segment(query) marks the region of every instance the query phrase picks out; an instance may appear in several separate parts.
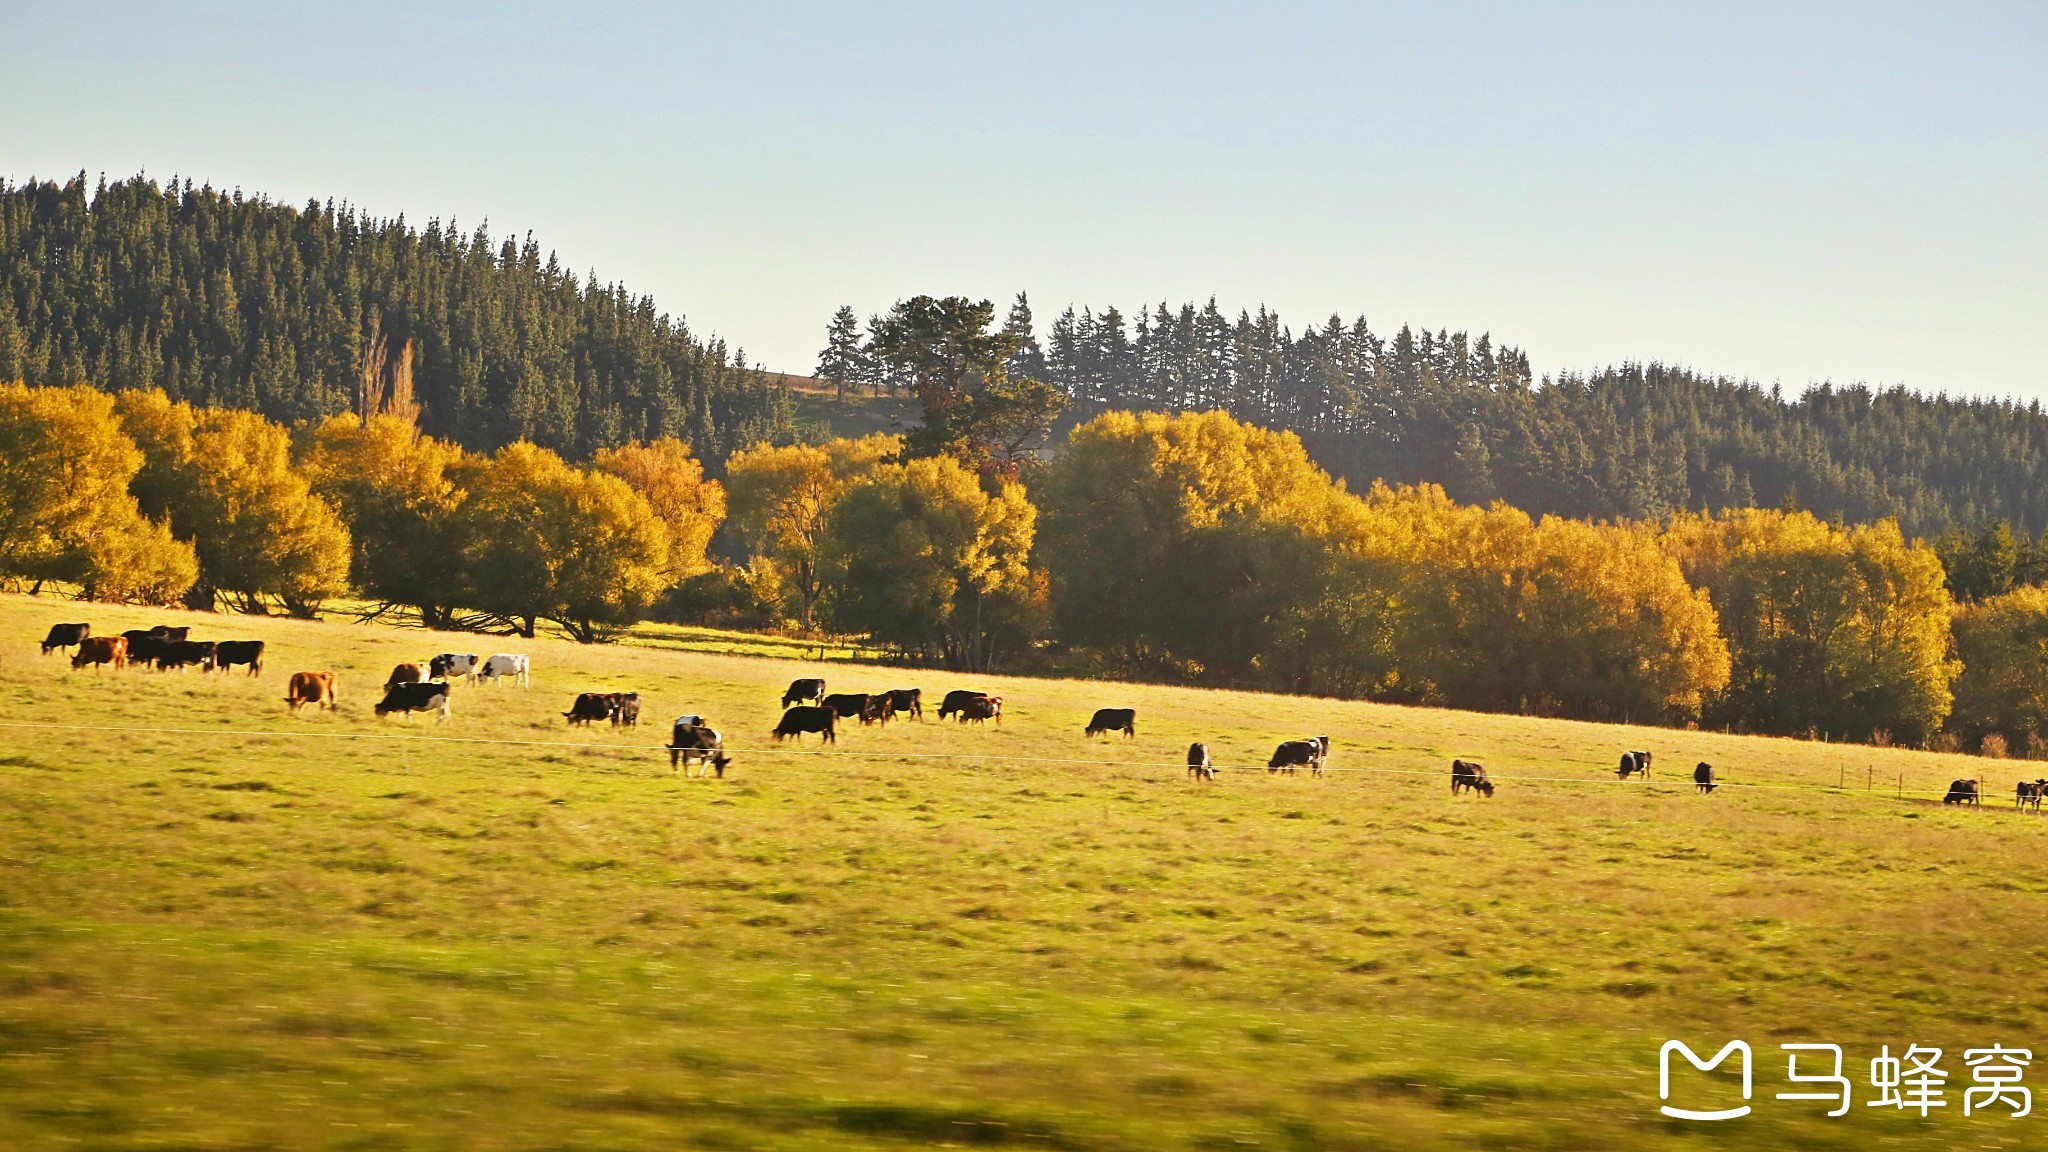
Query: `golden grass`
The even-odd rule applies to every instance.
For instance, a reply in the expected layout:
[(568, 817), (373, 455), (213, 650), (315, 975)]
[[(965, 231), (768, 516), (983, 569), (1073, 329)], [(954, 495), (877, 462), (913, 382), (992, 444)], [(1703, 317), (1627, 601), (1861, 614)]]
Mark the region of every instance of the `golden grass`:
[[(2037, 974), (2048, 940), (2035, 865), (2048, 824), (2010, 809), (2021, 765), (1911, 752), (1164, 687), (984, 677), (272, 619), (192, 616), (196, 636), (269, 640), (263, 676), (72, 672), (34, 647), (49, 622), (87, 618), (103, 633), (182, 615), (9, 596), (0, 609), (0, 722), (126, 729), (0, 727), (0, 1148), (842, 1148), (1002, 1142), (1072, 1148), (1815, 1148), (2024, 1146), (2038, 1120), (1960, 1115), (1963, 1047), (2032, 1044)], [(817, 670), (838, 689), (986, 687), (1007, 697), (1002, 727), (903, 723), (775, 752), (767, 734), (787, 680)], [(1656, 1048), (1674, 1037), (1707, 1052), (1738, 1036), (1757, 1049), (1756, 1116), (1729, 1125), (1686, 1125), (1657, 1116)], [(458, 686), (449, 725), (371, 718), (374, 688), (392, 664), (441, 651), (529, 651), (534, 689)], [(1947, 1047), (1951, 1107), (1926, 1121), (1863, 1107), (1865, 1060), (1912, 1043)], [(1843, 1121), (1771, 1097), (1784, 1089), (1779, 1042), (1842, 1042), (1859, 1103)], [(1323, 781), (1236, 770), (1202, 786), (1177, 766), (1189, 740), (1205, 739), (1221, 764), (1261, 763), (1278, 738), (1331, 734), (1337, 772)], [(708, 713), (739, 752), (723, 782), (675, 777), (657, 747), (679, 711)], [(642, 691), (647, 727), (567, 731), (560, 715), (577, 690)], [(340, 674), (340, 711), (287, 715), (283, 679), (301, 668)], [(1998, 769), (1981, 812), (1892, 797)], [(1447, 794), (1451, 756), (1481, 759), (1501, 785), (1492, 801)], [(1137, 707), (1137, 740), (1082, 738), (1092, 708)], [(1612, 762), (1634, 746), (1657, 753), (1658, 779), (1618, 784)], [(1729, 787), (1699, 798), (1681, 769), (1714, 761)]]

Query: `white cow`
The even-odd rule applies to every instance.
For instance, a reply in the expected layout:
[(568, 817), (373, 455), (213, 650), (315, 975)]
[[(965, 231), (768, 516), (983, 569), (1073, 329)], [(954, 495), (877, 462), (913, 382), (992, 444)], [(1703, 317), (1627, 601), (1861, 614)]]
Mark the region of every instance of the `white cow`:
[(530, 664), (528, 656), (521, 654), (495, 654), (486, 659), (476, 676), (480, 681), (495, 682), (502, 678), (511, 678), (524, 687), (530, 687)]
[(444, 653), (433, 657), (430, 663), (430, 673), (432, 679), (456, 679), (473, 680), (481, 660), (476, 654)]

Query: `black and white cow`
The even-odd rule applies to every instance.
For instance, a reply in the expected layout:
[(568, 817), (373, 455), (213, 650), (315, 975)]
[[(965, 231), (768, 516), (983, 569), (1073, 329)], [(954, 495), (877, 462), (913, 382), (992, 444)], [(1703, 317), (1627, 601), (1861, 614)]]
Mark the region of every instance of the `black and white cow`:
[(480, 659), (476, 654), (460, 653), (443, 653), (432, 657), (429, 663), (429, 678), (452, 680), (459, 679), (473, 681), (480, 666)]
[(373, 708), (378, 718), (394, 712), (403, 713), (409, 722), (413, 712), (433, 710), (437, 712), (437, 724), (445, 721), (449, 715), (450, 686), (445, 682), (431, 681), (418, 683), (393, 684), (387, 687), (384, 698)]

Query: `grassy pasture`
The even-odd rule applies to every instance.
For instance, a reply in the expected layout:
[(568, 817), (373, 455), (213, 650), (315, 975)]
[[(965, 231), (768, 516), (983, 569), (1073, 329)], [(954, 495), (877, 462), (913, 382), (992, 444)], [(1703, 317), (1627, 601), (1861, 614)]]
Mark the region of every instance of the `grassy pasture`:
[[(365, 1149), (891, 1148), (939, 1144), (1072, 1148), (1990, 1148), (2039, 1146), (2048, 1117), (1961, 1116), (1964, 1047), (2034, 1044), (2048, 927), (2038, 871), (2048, 823), (2010, 809), (2020, 765), (1930, 754), (1221, 692), (825, 666), (834, 688), (986, 686), (1007, 696), (1005, 725), (852, 727), (834, 750), (763, 753), (781, 687), (811, 666), (785, 660), (462, 637), (372, 626), (199, 615), (194, 635), (270, 641), (263, 676), (72, 672), (34, 647), (49, 622), (85, 618), (104, 634), (181, 615), (0, 596), (0, 724), (98, 725), (126, 731), (0, 727), (0, 1148)], [(373, 719), (374, 687), (393, 663), (441, 650), (530, 652), (534, 689), (457, 686), (450, 724)], [(1722, 1125), (1658, 1117), (1656, 1049), (1669, 1038), (1708, 1052), (1739, 1036), (1757, 1050), (1755, 1116)], [(1945, 1047), (1950, 1106), (1926, 1120), (1864, 1106), (1868, 1056), (1914, 1043)], [(1330, 733), (1338, 772), (1323, 781), (1239, 771), (1196, 785), (1176, 766), (1190, 738), (1206, 739), (1223, 764), (1259, 762), (1278, 738)], [(1858, 1101), (1847, 1119), (1771, 1098), (1786, 1085), (1780, 1042), (1841, 1042)], [(667, 717), (706, 712), (739, 752), (725, 781), (680, 779), (657, 750)], [(576, 690), (637, 688), (650, 723), (638, 732), (567, 730), (560, 715)], [(283, 680), (301, 668), (340, 674), (340, 711), (287, 715)], [(1893, 797), (1982, 773), (1992, 785), (1980, 812)], [(1100, 704), (1139, 708), (1139, 739), (1084, 740), (1082, 722)], [(1492, 801), (1447, 794), (1452, 755), (1481, 759), (1501, 786)], [(1657, 753), (1659, 779), (1616, 783), (1612, 762), (1632, 746)], [(1730, 785), (1703, 799), (1679, 771), (1704, 758)]]

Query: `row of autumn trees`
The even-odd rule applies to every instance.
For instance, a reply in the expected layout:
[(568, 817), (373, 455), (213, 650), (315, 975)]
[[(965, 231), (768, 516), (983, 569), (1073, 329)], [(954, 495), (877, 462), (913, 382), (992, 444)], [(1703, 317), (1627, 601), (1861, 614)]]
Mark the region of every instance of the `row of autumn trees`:
[(1956, 609), (1934, 547), (1904, 538), (1893, 523), (1846, 527), (1804, 513), (1754, 509), (1598, 524), (1457, 503), (1432, 485), (1351, 492), (1312, 463), (1298, 438), (1212, 412), (1172, 416), (1110, 412), (1077, 427), (1058, 456), (1015, 477), (887, 437), (743, 449), (716, 481), (673, 439), (600, 451), (583, 468), (523, 441), (484, 457), (427, 436), (396, 417), (337, 417), (288, 429), (245, 411), (188, 407), (154, 391), (0, 387), (0, 575), (76, 585), (98, 598), (310, 612), (344, 593), (413, 610), (432, 624), (525, 632), (544, 619), (591, 641), (653, 613), (714, 604), (860, 636), (919, 660), (970, 669), (1040, 665), (1126, 677), (1541, 714), (1918, 744), (1956, 739), (2038, 749), (2048, 722), (2048, 591), (2027, 587)]

